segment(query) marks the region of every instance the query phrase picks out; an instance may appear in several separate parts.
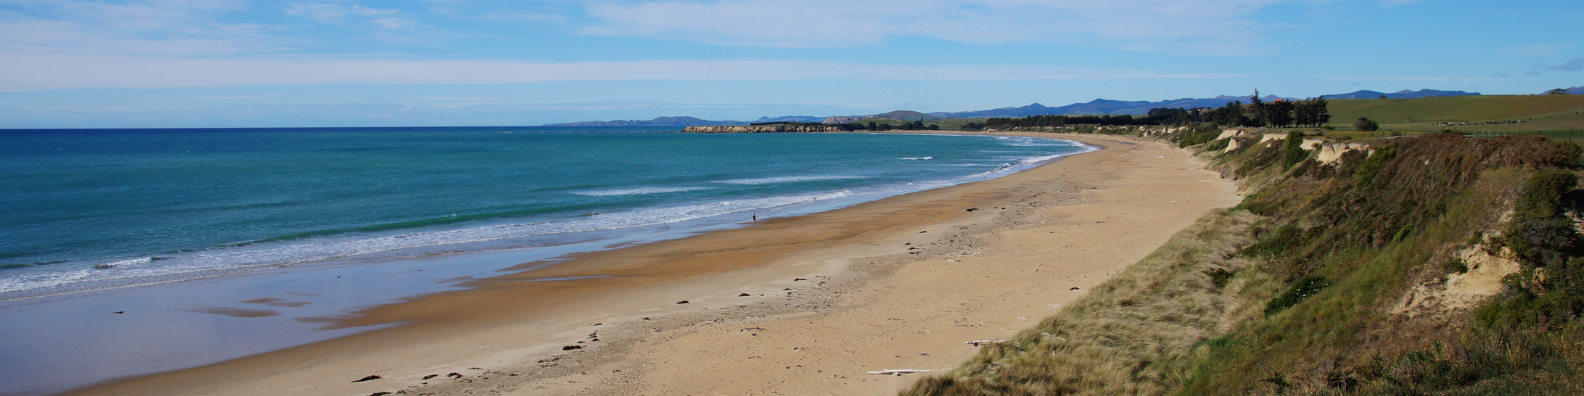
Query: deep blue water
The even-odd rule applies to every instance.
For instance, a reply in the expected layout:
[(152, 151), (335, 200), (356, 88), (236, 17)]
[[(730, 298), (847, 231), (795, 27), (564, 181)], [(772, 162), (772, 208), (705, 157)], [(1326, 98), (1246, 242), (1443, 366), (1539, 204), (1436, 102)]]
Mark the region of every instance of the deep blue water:
[(388, 128), (0, 131), (0, 283), (0, 300), (204, 277), (344, 258), (391, 258), (554, 245), (611, 238), (675, 225), (747, 221), (751, 215), (772, 216), (795, 208), (850, 203), (980, 179), (1088, 149), (1071, 142), (1009, 137), (875, 134), (678, 134), (658, 128), (471, 127), (467, 128)]

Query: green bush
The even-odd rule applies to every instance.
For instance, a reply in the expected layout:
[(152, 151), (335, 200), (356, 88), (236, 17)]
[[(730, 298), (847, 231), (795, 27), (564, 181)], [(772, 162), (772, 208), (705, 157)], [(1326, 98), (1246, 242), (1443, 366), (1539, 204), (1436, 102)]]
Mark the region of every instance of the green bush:
[(1178, 143), (1180, 148), (1184, 148), (1209, 142), (1215, 139), (1220, 133), (1218, 126), (1214, 124), (1205, 124), (1201, 125), (1194, 125), (1185, 133), (1178, 138)]
[(1366, 187), (1372, 183), (1386, 161), (1393, 159), (1396, 154), (1396, 145), (1386, 145), (1377, 149), (1375, 153), (1371, 154), (1357, 170), (1354, 174), (1354, 184), (1355, 188), (1361, 189)]
[(1216, 290), (1224, 289), (1230, 280), (1237, 273), (1234, 271), (1229, 271), (1223, 268), (1214, 268), (1203, 271), (1203, 273), (1210, 278), (1213, 285)]
[(1265, 257), (1280, 254), (1300, 243), (1304, 231), (1292, 224), (1286, 224), (1273, 232), (1269, 232), (1264, 235), (1255, 243), (1240, 250), (1239, 255), (1246, 257)]
[(1571, 172), (1553, 169), (1538, 172), (1526, 182), (1514, 207), (1514, 219), (1510, 221), (1501, 242), (1515, 253), (1528, 265), (1544, 267), (1562, 263), (1569, 257), (1581, 255), (1584, 242), (1573, 228), (1572, 221), (1563, 214), (1564, 196), (1577, 185), (1577, 176)]
[(1303, 139), (1303, 134), (1299, 132), (1289, 132), (1283, 144), (1283, 170), (1291, 169), (1292, 166), (1301, 162), (1309, 157), (1309, 152), (1302, 147)]
[(1266, 316), (1274, 315), (1295, 305), (1312, 296), (1327, 287), (1331, 285), (1330, 281), (1323, 277), (1317, 276), (1308, 276), (1297, 281), (1286, 291), (1279, 296), (1268, 303), (1264, 312)]
[(1363, 131), (1367, 132), (1372, 131), (1376, 131), (1380, 128), (1377, 122), (1364, 117), (1359, 117), (1353, 124), (1355, 131)]

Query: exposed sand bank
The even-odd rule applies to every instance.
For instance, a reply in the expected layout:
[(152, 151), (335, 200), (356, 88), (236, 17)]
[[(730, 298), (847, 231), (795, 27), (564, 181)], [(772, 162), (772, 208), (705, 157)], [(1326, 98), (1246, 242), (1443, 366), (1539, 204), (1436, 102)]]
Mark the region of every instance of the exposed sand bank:
[[(78, 394), (366, 394), (405, 390), (409, 394), (843, 394), (895, 392), (915, 377), (866, 375), (872, 369), (948, 369), (975, 351), (963, 341), (1001, 338), (1048, 315), (1115, 271), (1137, 260), (1210, 209), (1237, 203), (1233, 184), (1206, 170), (1185, 151), (1160, 143), (1093, 135), (1030, 134), (1098, 144), (1106, 149), (1068, 158), (1004, 178), (911, 194), (818, 214), (762, 222), (750, 227), (583, 255), (567, 263), (477, 282), (473, 290), (436, 294), (373, 309), (343, 325), (406, 322), (410, 324), (196, 368), (126, 380), (80, 390)], [(530, 279), (607, 276), (545, 283)], [(352, 383), (371, 374), (383, 379)]]

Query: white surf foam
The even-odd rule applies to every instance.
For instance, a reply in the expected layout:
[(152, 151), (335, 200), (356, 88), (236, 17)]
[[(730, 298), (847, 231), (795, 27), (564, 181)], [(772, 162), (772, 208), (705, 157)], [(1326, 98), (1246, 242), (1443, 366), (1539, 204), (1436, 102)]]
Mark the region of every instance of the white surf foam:
[(93, 267), (100, 269), (106, 269), (119, 267), (123, 267), (141, 264), (145, 264), (153, 261), (153, 257), (142, 257), (144, 258), (131, 259), (98, 264)]
[(693, 191), (708, 190), (713, 189), (709, 187), (641, 187), (639, 188), (602, 190), (573, 192), (573, 194), (592, 196), (615, 196), (656, 194)]
[(569, 220), (504, 224), (448, 230), (428, 231), (368, 238), (350, 238), (284, 242), (243, 247), (225, 248), (179, 255), (160, 260), (158, 265), (133, 265), (153, 262), (152, 258), (119, 261), (87, 269), (42, 271), (0, 279), (0, 295), (39, 289), (56, 288), (81, 283), (138, 284), (140, 279), (167, 279), (183, 275), (225, 270), (241, 270), (287, 266), (315, 261), (352, 257), (410, 249), (524, 238), (546, 235), (612, 230), (677, 223), (741, 212), (760, 211), (845, 197), (854, 193), (843, 191), (726, 201), (598, 214)]
[(795, 176), (773, 177), (749, 179), (740, 179), (716, 181), (716, 183), (744, 185), (756, 185), (775, 184), (833, 180), (860, 179), (869, 178), (864, 176), (833, 176)]

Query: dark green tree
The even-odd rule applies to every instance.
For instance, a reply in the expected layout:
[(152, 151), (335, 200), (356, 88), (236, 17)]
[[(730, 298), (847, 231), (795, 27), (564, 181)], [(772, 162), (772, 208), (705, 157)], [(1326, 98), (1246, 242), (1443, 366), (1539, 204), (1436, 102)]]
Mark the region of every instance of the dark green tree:
[(1251, 99), (1251, 103), (1249, 109), (1250, 118), (1252, 122), (1253, 126), (1265, 126), (1267, 122), (1266, 107), (1259, 96), (1258, 90), (1256, 89)]
[(1379, 128), (1379, 123), (1364, 117), (1360, 117), (1354, 122), (1353, 126), (1356, 131), (1377, 131)]
[(1318, 127), (1329, 122), (1331, 118), (1328, 108), (1329, 104), (1327, 98), (1326, 100), (1323, 96), (1314, 98), (1312, 106), (1314, 106), (1314, 118), (1313, 120), (1314, 126)]
[(1264, 104), (1264, 109), (1265, 117), (1268, 126), (1279, 128), (1286, 127), (1292, 124), (1294, 120), (1294, 113), (1295, 103), (1292, 101), (1278, 99), (1278, 100)]

